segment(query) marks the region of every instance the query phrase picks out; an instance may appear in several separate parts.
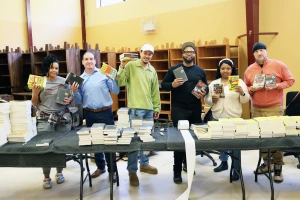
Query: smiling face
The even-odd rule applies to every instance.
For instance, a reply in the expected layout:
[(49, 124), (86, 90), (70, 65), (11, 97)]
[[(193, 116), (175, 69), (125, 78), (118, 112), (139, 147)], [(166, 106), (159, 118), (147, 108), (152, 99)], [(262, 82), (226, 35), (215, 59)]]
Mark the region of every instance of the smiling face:
[(184, 61), (184, 62), (189, 64), (193, 62), (195, 57), (195, 52), (193, 48), (191, 47), (186, 47), (183, 52), (182, 57)]
[(260, 49), (256, 50), (253, 54), (257, 63), (259, 64), (263, 64), (266, 59), (267, 61), (268, 56), (267, 58), (267, 51), (264, 49)]
[(48, 77), (51, 78), (56, 78), (57, 74), (58, 76), (59, 70), (59, 64), (57, 62), (53, 62), (50, 66), (49, 72), (48, 73)]
[(153, 57), (153, 53), (151, 51), (145, 50), (147, 51), (141, 51), (140, 54), (140, 59), (144, 64), (148, 64), (148, 63), (151, 59)]
[(93, 54), (89, 52), (88, 52), (84, 54), (83, 58), (82, 63), (84, 67), (87, 72), (94, 71), (95, 67), (96, 61)]
[(232, 73), (232, 67), (229, 65), (225, 63), (223, 63), (220, 67), (220, 73), (222, 77), (222, 78), (227, 79), (229, 75), (230, 77)]

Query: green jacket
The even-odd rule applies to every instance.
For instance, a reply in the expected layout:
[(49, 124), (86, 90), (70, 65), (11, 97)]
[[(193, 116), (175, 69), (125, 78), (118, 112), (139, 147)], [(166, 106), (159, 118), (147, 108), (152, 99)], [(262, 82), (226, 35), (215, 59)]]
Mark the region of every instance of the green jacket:
[(161, 104), (160, 97), (158, 79), (157, 74), (153, 66), (149, 62), (149, 67), (145, 70), (141, 65), (140, 60), (132, 61), (126, 64), (125, 69), (119, 68), (117, 75), (118, 81), (119, 86), (126, 86), (127, 94), (127, 99), (128, 107), (131, 108), (142, 109), (153, 110), (156, 112), (160, 112), (161, 108)]

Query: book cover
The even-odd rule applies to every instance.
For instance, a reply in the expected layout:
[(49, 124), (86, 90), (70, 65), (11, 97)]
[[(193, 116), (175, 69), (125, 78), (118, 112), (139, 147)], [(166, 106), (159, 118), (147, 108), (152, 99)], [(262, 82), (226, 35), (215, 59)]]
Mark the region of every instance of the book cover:
[(218, 97), (220, 98), (225, 98), (224, 90), (223, 85), (224, 84), (218, 83), (217, 83), (213, 85), (213, 89), (214, 95), (220, 96)]
[(43, 139), (39, 141), (36, 145), (37, 146), (49, 146), (53, 140), (51, 139)]
[(102, 66), (99, 71), (104, 74), (111, 78), (111, 79), (115, 79), (117, 74), (117, 70), (109, 65), (107, 65), (107, 64), (103, 62)]
[(192, 93), (195, 97), (199, 99), (201, 98), (201, 94), (200, 92), (201, 90), (204, 91), (206, 90), (207, 86), (205, 83), (200, 80), (199, 80), (192, 92)]
[(39, 76), (30, 74), (28, 80), (27, 84), (29, 89), (32, 89), (33, 88), (33, 84), (39, 85), (38, 86), (42, 89), (44, 89), (46, 87), (47, 77), (43, 76)]
[(266, 74), (265, 77), (265, 87), (271, 89), (276, 87), (276, 75), (274, 74)]
[(187, 81), (188, 81), (188, 79), (186, 75), (182, 66), (180, 67), (179, 67), (173, 70), (174, 76), (177, 78), (175, 79), (179, 78), (182, 78), (184, 82)]
[(56, 96), (55, 102), (60, 104), (64, 104), (64, 99), (70, 96), (70, 90), (68, 89), (63, 88), (59, 88)]
[(228, 80), (229, 91), (235, 92), (235, 87), (239, 85), (239, 76), (230, 76), (229, 75)]
[(254, 79), (253, 86), (255, 88), (259, 88), (264, 87), (265, 83), (265, 74), (256, 74)]
[(66, 79), (65, 83), (67, 83), (74, 84), (72, 83), (76, 82), (79, 84), (79, 88), (81, 86), (84, 80), (84, 79), (79, 76), (78, 76), (72, 72), (69, 72), (66, 77)]

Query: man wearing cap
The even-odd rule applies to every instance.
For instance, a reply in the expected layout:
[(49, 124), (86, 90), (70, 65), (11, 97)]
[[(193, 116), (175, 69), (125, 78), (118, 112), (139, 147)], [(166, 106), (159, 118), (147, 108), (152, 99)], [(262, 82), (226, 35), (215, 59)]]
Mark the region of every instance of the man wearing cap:
[[(129, 116), (130, 120), (134, 117), (140, 117), (143, 119), (158, 119), (161, 107), (158, 79), (157, 74), (154, 68), (150, 63), (150, 61), (154, 53), (154, 49), (152, 45), (146, 44), (142, 46), (140, 53), (140, 59), (135, 61), (125, 62), (127, 61), (122, 61), (117, 74), (118, 78), (118, 82), (119, 86), (126, 86), (128, 100), (127, 102), (129, 109)], [(138, 157), (138, 152), (131, 152), (128, 157), (128, 164), (127, 169), (129, 173), (130, 181), (130, 185), (135, 186), (139, 186), (139, 180), (136, 173), (137, 169)], [(150, 165), (149, 164), (149, 160), (147, 156), (141, 150), (140, 155), (140, 171), (151, 174), (158, 174), (158, 169)]]
[[(202, 104), (200, 99), (194, 96), (192, 93), (199, 80), (200, 80), (207, 85), (206, 72), (200, 67), (194, 64), (196, 46), (191, 42), (185, 42), (182, 47), (182, 53), (183, 63), (173, 66), (169, 69), (161, 84), (163, 90), (172, 91), (171, 95), (172, 97), (172, 104), (171, 115), (174, 126), (177, 128), (178, 120), (188, 120), (190, 124), (195, 123), (201, 123)], [(181, 174), (183, 161), (185, 157), (185, 151), (174, 151), (174, 164), (173, 168), (174, 174), (173, 181), (178, 184), (178, 183), (182, 183), (182, 179)], [(173, 71), (180, 67), (182, 67), (188, 79), (185, 83), (182, 78), (176, 78)], [(208, 87), (206, 87), (206, 90), (200, 90), (200, 98), (204, 97), (208, 91)]]
[[(283, 90), (292, 86), (295, 81), (290, 71), (286, 65), (282, 62), (277, 60), (268, 58), (267, 54), (266, 45), (258, 41), (253, 47), (253, 54), (255, 58), (256, 62), (250, 65), (246, 70), (244, 74), (244, 81), (248, 88), (249, 93), (251, 96), (251, 103), (252, 101), (251, 110), (252, 118), (258, 117), (277, 116), (283, 116), (283, 103), (284, 95)], [(274, 152), (271, 162), (271, 171), (275, 170), (274, 171), (274, 182), (279, 183), (283, 181), (282, 169), (282, 165), (284, 165), (283, 158), (283, 153), (274, 149), (272, 153)], [(276, 76), (276, 83), (275, 87), (267, 87), (266, 85), (263, 87), (253, 87), (254, 80), (256, 75), (260, 74), (271, 75)], [(264, 162), (258, 169), (258, 174), (263, 174), (264, 172), (268, 172), (268, 165), (267, 167), (268, 160), (267, 149), (262, 149), (262, 155)], [(272, 168), (274, 163), (274, 169)]]

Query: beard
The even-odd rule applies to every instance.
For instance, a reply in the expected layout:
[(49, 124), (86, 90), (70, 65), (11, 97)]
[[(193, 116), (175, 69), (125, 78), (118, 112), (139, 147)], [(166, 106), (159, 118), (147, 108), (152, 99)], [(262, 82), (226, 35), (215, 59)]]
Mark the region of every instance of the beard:
[(150, 62), (146, 61), (148, 62), (142, 61), (144, 64), (148, 64)]
[(184, 57), (182, 57), (185, 63), (189, 64), (194, 62), (194, 58), (188, 59)]

